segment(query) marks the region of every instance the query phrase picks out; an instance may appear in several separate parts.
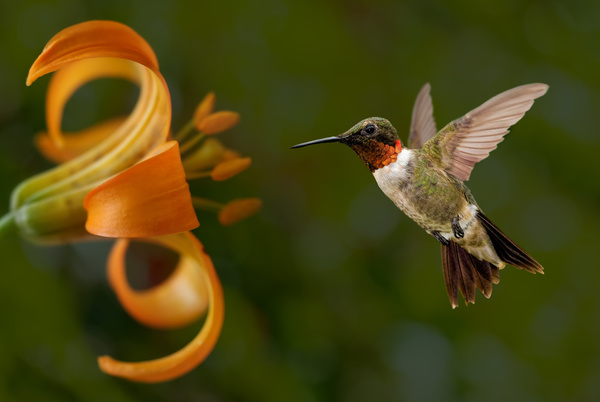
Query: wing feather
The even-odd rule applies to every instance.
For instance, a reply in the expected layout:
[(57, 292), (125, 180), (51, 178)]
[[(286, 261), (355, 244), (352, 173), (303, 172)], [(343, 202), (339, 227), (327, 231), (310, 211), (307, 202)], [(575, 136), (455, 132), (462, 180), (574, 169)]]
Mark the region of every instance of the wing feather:
[(462, 181), (468, 180), (475, 164), (484, 159), (494, 150), (508, 132), (510, 127), (520, 120), (533, 104), (534, 100), (545, 94), (548, 89), (548, 84), (536, 83), (517, 87), (504, 92), (492, 98), (464, 116), (450, 123), (428, 142), (424, 147), (434, 147), (433, 154), (438, 154), (443, 168), (450, 174)]
[(430, 95), (430, 86), (427, 82), (420, 91), (416, 99), (413, 109), (410, 133), (408, 143), (408, 147), (413, 149), (420, 148), (431, 138), (434, 137), (437, 131), (435, 121), (433, 115), (433, 110), (432, 101)]

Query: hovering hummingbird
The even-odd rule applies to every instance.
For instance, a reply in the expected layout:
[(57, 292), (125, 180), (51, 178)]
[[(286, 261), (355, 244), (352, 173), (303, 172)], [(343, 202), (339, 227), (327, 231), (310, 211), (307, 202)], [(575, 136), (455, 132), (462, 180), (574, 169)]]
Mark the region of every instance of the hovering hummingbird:
[(546, 84), (537, 83), (517, 87), (497, 95), (462, 117), (450, 123), (436, 134), (429, 84), (424, 85), (417, 97), (413, 110), (408, 148), (403, 146), (394, 127), (388, 120), (378, 117), (364, 119), (343, 134), (299, 144), (291, 148), (296, 148), (320, 143), (337, 142), (348, 145), (369, 168), (383, 193), (393, 201), (395, 205), (441, 243), (442, 264), (446, 288), (453, 309), (458, 306), (459, 290), (467, 304), (475, 302), (475, 288), (479, 289), (487, 299), (491, 296), (493, 284), (499, 283), (499, 270), (509, 264), (533, 273), (543, 273), (543, 267), (510, 239), (483, 214), (470, 191), (463, 182), (468, 180), (475, 164), (484, 159), (497, 147), (510, 127), (521, 119), (531, 107), (535, 99), (545, 94), (548, 88)]

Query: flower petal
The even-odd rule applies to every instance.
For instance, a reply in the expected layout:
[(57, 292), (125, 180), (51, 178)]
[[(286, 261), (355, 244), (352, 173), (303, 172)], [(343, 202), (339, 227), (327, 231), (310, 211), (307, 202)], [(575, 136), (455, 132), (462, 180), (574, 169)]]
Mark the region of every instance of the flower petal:
[[(182, 254), (176, 268), (168, 278), (153, 288), (141, 291), (132, 289), (127, 280), (125, 264), (125, 256), (130, 240), (126, 239), (119, 239), (113, 247), (107, 263), (109, 281), (121, 304), (130, 315), (142, 324), (156, 328), (176, 328), (189, 324), (198, 319), (208, 308), (208, 293), (206, 279), (198, 267), (197, 261), (189, 254)], [(152, 237), (143, 240), (153, 242)]]
[(110, 57), (130, 60), (145, 66), (159, 75), (157, 58), (148, 43), (131, 28), (123, 24), (112, 21), (88, 21), (73, 25), (59, 32), (46, 45), (42, 53), (36, 60), (30, 69), (27, 79), (27, 85), (31, 85), (39, 77), (59, 69), (65, 65), (75, 61), (95, 57)]
[(43, 154), (46, 159), (58, 164), (63, 163), (75, 158), (96, 146), (106, 138), (117, 130), (124, 122), (126, 118), (118, 117), (97, 124), (88, 128), (74, 133), (70, 133), (62, 138), (62, 146), (58, 145), (57, 141), (54, 141), (48, 133), (41, 133), (37, 135), (34, 140), (39, 151)]
[(78, 89), (85, 84), (96, 79), (107, 77), (114, 78), (122, 78), (135, 83), (141, 86), (141, 77), (135, 64), (127, 60), (101, 57), (81, 60), (65, 65), (52, 76), (48, 88), (46, 99), (46, 122), (49, 136), (56, 144), (58, 148), (63, 146), (63, 137), (61, 131), (61, 125), (65, 104)]
[(224, 161), (215, 166), (211, 173), (212, 179), (216, 181), (223, 181), (228, 179), (242, 172), (248, 168), (251, 164), (251, 157), (246, 157), (244, 158), (237, 158)]
[(219, 222), (224, 226), (230, 226), (257, 213), (262, 208), (262, 201), (257, 198), (246, 198), (244, 199), (236, 199), (231, 201), (223, 207), (219, 213), (218, 218)]
[(191, 201), (191, 196), (181, 161), (177, 142), (171, 141), (157, 148), (154, 155), (101, 184), (89, 193), (84, 200), (84, 206), (88, 213), (86, 228), (92, 234), (110, 237), (149, 237), (181, 232), (193, 229), (199, 225)]
[[(140, 83), (140, 93), (136, 106), (125, 122), (108, 138), (87, 152), (72, 160), (27, 180), (14, 190), (11, 199), (11, 209), (16, 215), (20, 232), (27, 231), (29, 238), (44, 240), (49, 236), (53, 239), (63, 238), (62, 232), (76, 233), (79, 225), (83, 230), (86, 213), (82, 202), (89, 191), (106, 179), (134, 165), (151, 150), (164, 143), (168, 135), (171, 117), (171, 107), (169, 93), (164, 79), (159, 72), (155, 57), (149, 45), (131, 29), (119, 23), (102, 21), (91, 21), (65, 29), (51, 40), (30, 70), (29, 83), (41, 75), (62, 68), (72, 68), (72, 74), (79, 70), (78, 80), (60, 79), (71, 91), (83, 84), (81, 80), (101, 76), (101, 63), (108, 63), (108, 72), (121, 71), (121, 76), (127, 76), (126, 69), (131, 69), (134, 81)], [(63, 102), (68, 91), (52, 98), (57, 104)], [(54, 111), (53, 116), (59, 122), (61, 112)], [(176, 223), (177, 231), (186, 230)], [(118, 67), (110, 67), (112, 63), (122, 64)], [(63, 105), (57, 105), (56, 110), (62, 110)], [(128, 60), (120, 60), (113, 57), (124, 57)], [(49, 125), (61, 126), (60, 122)], [(86, 72), (87, 68), (97, 73)]]
[(211, 114), (198, 122), (198, 124), (196, 127), (199, 131), (207, 135), (216, 134), (227, 130), (235, 126), (239, 121), (239, 115), (237, 112), (229, 111), (220, 111)]
[(154, 240), (165, 245), (195, 261), (198, 269), (208, 285), (208, 290), (210, 307), (204, 324), (200, 332), (190, 343), (180, 350), (168, 356), (153, 360), (135, 363), (118, 361), (108, 356), (102, 356), (97, 359), (101, 369), (108, 374), (142, 382), (158, 382), (167, 381), (182, 376), (194, 368), (204, 360), (215, 346), (221, 331), (224, 315), (224, 303), (221, 285), (208, 255), (204, 251), (202, 245), (190, 232), (161, 237)]

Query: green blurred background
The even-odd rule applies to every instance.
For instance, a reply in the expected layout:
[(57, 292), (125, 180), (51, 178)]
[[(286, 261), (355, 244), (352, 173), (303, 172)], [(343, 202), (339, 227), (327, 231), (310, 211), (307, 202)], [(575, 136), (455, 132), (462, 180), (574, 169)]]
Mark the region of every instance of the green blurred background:
[[(187, 121), (198, 101), (210, 90), (216, 91), (218, 108), (240, 111), (242, 122), (221, 139), (254, 159), (252, 169), (225, 183), (193, 182), (192, 193), (224, 201), (241, 196), (259, 196), (265, 201), (261, 214), (227, 229), (219, 226), (214, 215), (199, 212), (201, 227), (194, 231), (210, 252), (225, 288), (226, 318), (220, 341), (208, 360), (190, 374), (166, 384), (142, 385), (108, 377), (99, 371), (94, 357), (107, 353), (124, 360), (142, 360), (163, 356), (182, 347), (199, 330), (201, 322), (178, 331), (156, 331), (138, 325), (122, 310), (105, 280), (104, 265), (110, 242), (41, 248), (14, 237), (0, 239), (0, 401), (212, 401), (600, 401), (600, 265), (597, 260), (600, 186), (598, 179), (600, 84), (600, 2), (588, 1), (434, 1), (163, 1), (105, 0), (99, 3), (69, 0), (4, 2), (0, 4), (0, 198), (0, 215), (7, 211), (10, 192), (20, 181), (51, 166), (34, 150), (33, 134), (44, 129), (44, 100), (47, 76), (26, 88), (27, 71), (47, 41), (62, 28), (88, 19), (112, 19), (130, 25), (153, 46), (173, 96), (173, 127), (177, 129)], [(413, 100), (423, 83), (431, 82), (437, 125), (442, 126), (502, 91), (529, 82), (547, 82), (551, 87), (487, 161), (478, 164), (468, 184), (487, 215), (547, 268), (544, 277), (506, 268), (489, 301), (478, 294), (476, 304), (451, 310), (445, 291), (437, 242), (407, 218), (379, 191), (368, 170), (348, 148), (331, 144), (291, 151), (292, 144), (340, 133), (367, 116), (387, 116), (406, 137)], [(99, 81), (81, 89), (67, 108), (65, 128), (81, 128), (111, 114), (128, 111), (137, 93), (127, 84)]]

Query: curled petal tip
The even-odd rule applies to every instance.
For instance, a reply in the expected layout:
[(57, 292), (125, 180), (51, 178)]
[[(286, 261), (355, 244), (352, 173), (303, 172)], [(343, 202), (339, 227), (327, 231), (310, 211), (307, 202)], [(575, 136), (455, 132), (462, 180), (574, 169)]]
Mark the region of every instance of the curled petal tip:
[(144, 65), (158, 74), (158, 63), (155, 55), (149, 44), (131, 28), (118, 22), (95, 20), (73, 25), (62, 30), (49, 41), (31, 67), (26, 82), (30, 86), (36, 79), (46, 74), (57, 70), (63, 66), (74, 61), (92, 57), (114, 57), (128, 59)]
[(105, 355), (103, 356), (99, 356), (97, 359), (98, 364), (101, 370), (106, 373), (110, 373), (114, 370), (114, 366), (116, 361), (112, 358), (109, 356)]

